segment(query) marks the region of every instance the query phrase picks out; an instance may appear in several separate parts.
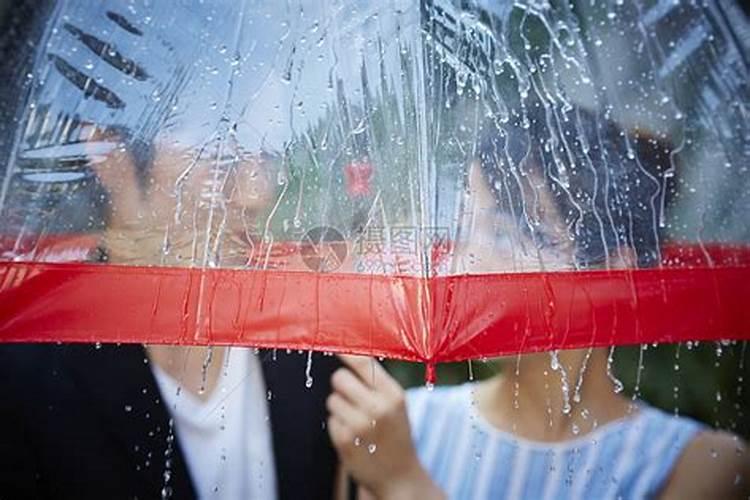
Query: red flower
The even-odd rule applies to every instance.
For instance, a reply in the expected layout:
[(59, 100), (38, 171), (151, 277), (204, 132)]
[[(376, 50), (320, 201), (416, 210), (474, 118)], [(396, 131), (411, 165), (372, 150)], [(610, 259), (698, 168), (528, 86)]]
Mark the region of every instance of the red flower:
[(345, 187), (348, 194), (351, 198), (356, 198), (368, 196), (371, 191), (371, 184), (373, 173), (373, 167), (369, 160), (365, 159), (360, 161), (354, 161), (348, 164), (344, 167)]

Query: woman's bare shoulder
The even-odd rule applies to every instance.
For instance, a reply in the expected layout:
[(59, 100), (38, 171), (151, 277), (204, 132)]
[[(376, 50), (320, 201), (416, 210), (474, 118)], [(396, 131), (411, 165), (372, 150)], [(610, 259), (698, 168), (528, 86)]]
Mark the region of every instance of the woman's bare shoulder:
[(750, 450), (745, 442), (737, 436), (726, 432), (707, 430), (697, 435), (685, 449), (661, 495), (661, 499), (713, 499), (717, 498), (728, 499), (747, 499), (750, 494)]

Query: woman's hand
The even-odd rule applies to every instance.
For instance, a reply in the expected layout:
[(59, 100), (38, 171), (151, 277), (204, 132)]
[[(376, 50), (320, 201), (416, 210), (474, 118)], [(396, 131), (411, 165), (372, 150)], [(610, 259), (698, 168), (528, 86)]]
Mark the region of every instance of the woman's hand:
[(329, 433), (344, 468), (367, 492), (378, 498), (388, 499), (405, 498), (445, 498), (420, 464), (412, 443), (403, 389), (377, 362), (369, 358), (354, 356), (339, 356), (347, 367), (338, 369), (332, 376), (333, 391), (326, 403), (330, 413), (328, 424)]

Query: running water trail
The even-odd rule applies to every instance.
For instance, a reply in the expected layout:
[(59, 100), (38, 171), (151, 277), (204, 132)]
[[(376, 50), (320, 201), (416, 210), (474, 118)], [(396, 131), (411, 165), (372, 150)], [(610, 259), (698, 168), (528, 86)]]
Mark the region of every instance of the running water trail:
[(305, 369), (305, 386), (307, 389), (311, 389), (313, 385), (313, 378), (311, 373), (312, 367), (312, 360), (313, 350), (308, 351)]

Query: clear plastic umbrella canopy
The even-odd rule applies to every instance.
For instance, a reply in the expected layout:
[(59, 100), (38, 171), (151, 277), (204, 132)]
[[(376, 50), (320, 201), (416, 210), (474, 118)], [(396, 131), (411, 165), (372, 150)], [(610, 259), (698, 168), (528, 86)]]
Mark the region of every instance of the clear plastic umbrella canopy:
[(646, 0), (631, 2), (337, 1), (327, 0), (174, 2), (60, 2), (14, 38), (20, 55), (5, 62), (12, 76), (4, 93), (0, 206), (0, 341), (123, 342), (242, 345), (370, 354), (432, 363), (542, 350), (696, 340), (746, 340), (750, 334), (750, 250), (750, 129), (748, 123), (748, 20), (739, 5), (726, 1), (693, 4)]

